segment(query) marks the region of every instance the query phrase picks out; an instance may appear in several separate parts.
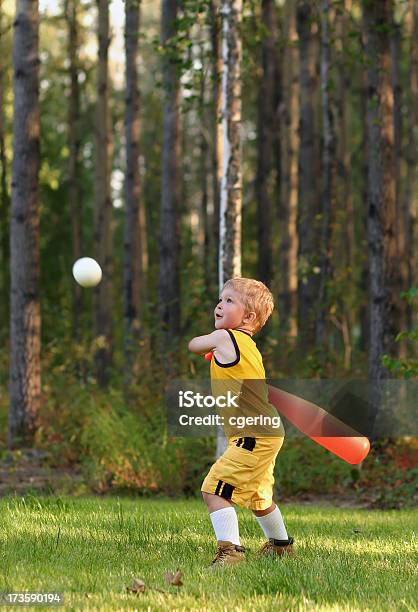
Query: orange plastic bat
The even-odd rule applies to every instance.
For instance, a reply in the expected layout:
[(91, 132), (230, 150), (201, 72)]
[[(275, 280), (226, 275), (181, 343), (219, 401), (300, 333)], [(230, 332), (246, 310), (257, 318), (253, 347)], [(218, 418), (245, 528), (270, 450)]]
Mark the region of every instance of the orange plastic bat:
[[(370, 442), (367, 438), (338, 419), (314, 403), (269, 385), (269, 400), (281, 415), (285, 416), (295, 427), (314, 441), (345, 461), (350, 464), (358, 464), (366, 458), (370, 449)], [(212, 357), (212, 351), (204, 355), (206, 360), (211, 361)]]

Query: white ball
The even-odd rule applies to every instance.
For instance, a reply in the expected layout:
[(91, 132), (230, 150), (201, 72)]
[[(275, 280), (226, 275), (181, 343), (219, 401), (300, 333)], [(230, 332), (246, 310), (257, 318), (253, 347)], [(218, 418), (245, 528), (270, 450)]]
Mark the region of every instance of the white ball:
[(84, 287), (94, 287), (101, 281), (102, 275), (102, 271), (100, 265), (92, 258), (88, 257), (84, 257), (79, 259), (74, 263), (72, 271), (74, 277), (78, 284)]

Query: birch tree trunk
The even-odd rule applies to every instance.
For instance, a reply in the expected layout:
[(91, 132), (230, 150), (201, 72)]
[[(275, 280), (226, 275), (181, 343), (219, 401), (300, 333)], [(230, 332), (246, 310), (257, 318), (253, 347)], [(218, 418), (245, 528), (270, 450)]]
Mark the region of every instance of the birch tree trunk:
[(258, 279), (270, 287), (272, 278), (271, 209), (270, 203), (271, 197), (271, 182), (272, 162), (275, 115), (275, 79), (277, 59), (277, 29), (275, 4), (273, 0), (262, 0), (262, 16), (263, 36), (261, 46), (261, 78), (258, 105), (258, 145), (257, 170), (255, 183), (257, 204)]
[(213, 88), (212, 92), (213, 100), (213, 118), (212, 122), (213, 128), (212, 175), (213, 206), (214, 210), (213, 236), (216, 247), (216, 282), (219, 278), (219, 258), (220, 200), (222, 169), (222, 109), (221, 82), (223, 66), (223, 61), (221, 49), (221, 36), (222, 24), (220, 14), (219, 0), (210, 0), (209, 8), (210, 12), (212, 60), (212, 70)]
[(241, 222), (242, 200), (241, 145), (240, 133), (241, 121), (241, 75), (242, 45), (240, 27), (242, 16), (242, 0), (221, 0), (222, 32), (222, 55), (223, 61), (222, 86), (222, 168), (220, 206), (219, 285), (221, 289), (226, 279), (241, 275)]
[[(396, 196), (394, 150), (393, 95), (391, 80), (390, 30), (393, 9), (391, 0), (363, 0), (363, 14), (366, 40), (367, 80), (367, 132), (369, 161), (368, 166), (368, 228), (369, 261), (370, 271), (370, 335), (369, 378), (376, 383), (387, 375), (381, 360), (384, 353), (389, 353), (393, 358), (397, 353), (395, 338), (399, 331), (399, 292), (400, 288), (396, 238)], [(380, 394), (377, 384), (373, 392), (373, 403), (376, 411), (379, 402)]]
[(328, 299), (328, 286), (331, 275), (331, 249), (332, 227), (333, 221), (332, 216), (335, 209), (335, 156), (336, 148), (335, 144), (334, 111), (330, 92), (331, 77), (330, 72), (331, 68), (330, 39), (330, 0), (322, 0), (321, 7), (321, 75), (323, 148), (322, 180), (321, 217), (321, 233), (319, 266), (320, 270), (320, 278), (316, 326), (316, 342), (318, 348), (322, 348), (325, 342), (326, 324), (329, 306)]
[(95, 244), (96, 256), (103, 270), (103, 278), (94, 291), (94, 329), (97, 346), (95, 356), (97, 379), (100, 386), (105, 387), (108, 383), (112, 358), (112, 286), (111, 282), (112, 266), (112, 232), (111, 228), (112, 212), (112, 204), (110, 190), (111, 169), (112, 161), (112, 143), (109, 104), (108, 50), (110, 42), (109, 25), (109, 6), (107, 0), (97, 0), (98, 14), (98, 53), (97, 88), (96, 164), (95, 171)]
[[(80, 90), (78, 78), (79, 72), (78, 54), (79, 50), (79, 27), (78, 18), (79, 0), (65, 0), (65, 16), (67, 21), (68, 35), (68, 49), (70, 81), (70, 92), (68, 112), (69, 173), (69, 195), (71, 215), (71, 245), (73, 262), (81, 257), (82, 230), (81, 179), (80, 175), (81, 169), (80, 153), (81, 145), (80, 122)], [(81, 335), (80, 319), (83, 306), (83, 289), (78, 283), (73, 283), (72, 310), (72, 334), (74, 339), (80, 339)]]
[(40, 337), (41, 319), (39, 293), (39, 186), (38, 181), (40, 162), (39, 73), (38, 39), (39, 35), (39, 15), (38, 2), (33, 0), (17, 0), (14, 27), (13, 58), (13, 81), (14, 103), (13, 132), (12, 200), (10, 238), (11, 244), (11, 314), (10, 397), (8, 443), (11, 448), (24, 444), (31, 444), (35, 433), (40, 402), (41, 371), (40, 362)]
[(297, 27), (299, 39), (300, 75), (300, 124), (299, 128), (300, 140), (298, 167), (299, 178), (298, 209), (298, 226), (299, 246), (298, 259), (299, 267), (298, 290), (298, 342), (301, 349), (305, 350), (315, 345), (315, 306), (318, 295), (318, 270), (317, 266), (318, 238), (317, 218), (319, 211), (318, 202), (317, 157), (317, 144), (315, 134), (315, 111), (313, 102), (316, 94), (316, 70), (315, 43), (312, 29), (313, 9), (311, 2), (304, 0), (298, 0), (297, 9)]
[(281, 306), (280, 321), (280, 327), (282, 334), (294, 339), (297, 335), (297, 298), (298, 276), (297, 268), (298, 246), (297, 220), (298, 202), (298, 171), (299, 137), (298, 133), (299, 117), (299, 52), (297, 43), (296, 18), (296, 0), (288, 0), (284, 7), (284, 46), (282, 62), (282, 76), (283, 102), (280, 112), (280, 127), (281, 169), (280, 192), (280, 233), (281, 237), (280, 250), (280, 265), (281, 275), (279, 301)]
[(178, 0), (162, 0), (161, 31), (161, 40), (164, 52), (163, 61), (163, 89), (164, 93), (163, 116), (162, 184), (160, 222), (160, 276), (159, 280), (160, 314), (162, 329), (163, 348), (167, 349), (167, 344), (175, 350), (174, 344), (179, 335), (180, 325), (179, 227), (180, 177), (180, 90), (178, 69), (175, 60), (176, 47), (173, 39), (176, 34), (176, 22), (178, 7)]
[(139, 358), (144, 359), (144, 351), (140, 349), (141, 305), (145, 299), (145, 280), (144, 269), (146, 265), (145, 232), (145, 218), (142, 197), (141, 181), (139, 161), (140, 155), (140, 101), (138, 67), (138, 44), (140, 24), (140, 0), (126, 0), (125, 9), (125, 42), (126, 64), (125, 72), (126, 78), (125, 121), (126, 157), (124, 247), (124, 336), (125, 384), (128, 389), (131, 381), (135, 379), (138, 374)]
[[(223, 66), (221, 86), (222, 122), (222, 165), (220, 199), (219, 260), (219, 291), (227, 280), (241, 274), (241, 220), (242, 198), (241, 149), (241, 77), (242, 45), (240, 29), (242, 18), (242, 0), (221, 0), (222, 34), (222, 60)], [(223, 431), (218, 427), (217, 446), (216, 456), (220, 456), (226, 448), (227, 444)]]

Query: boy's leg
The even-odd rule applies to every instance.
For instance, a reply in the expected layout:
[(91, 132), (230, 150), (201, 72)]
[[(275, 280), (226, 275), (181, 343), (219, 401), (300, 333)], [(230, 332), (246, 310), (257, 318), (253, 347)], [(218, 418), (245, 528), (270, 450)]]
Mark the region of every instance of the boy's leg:
[(269, 539), (273, 538), (277, 540), (288, 540), (288, 536), (281, 513), (277, 505), (273, 502), (270, 507), (264, 510), (252, 510), (255, 516), (266, 537)]
[(232, 504), (228, 501), (219, 496), (202, 492), (203, 498), (209, 510), (211, 520), (217, 541), (230, 542), (235, 545), (240, 546), (238, 519)]

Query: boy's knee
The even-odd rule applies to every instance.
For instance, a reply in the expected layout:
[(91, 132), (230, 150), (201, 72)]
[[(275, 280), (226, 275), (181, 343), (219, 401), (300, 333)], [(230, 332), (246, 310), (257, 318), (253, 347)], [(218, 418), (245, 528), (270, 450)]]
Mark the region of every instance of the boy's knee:
[(276, 507), (276, 504), (273, 502), (270, 507), (264, 510), (252, 510), (255, 516), (264, 516), (274, 511)]
[(220, 509), (232, 506), (233, 504), (218, 495), (210, 494), (202, 492), (202, 496), (204, 501), (208, 508), (209, 512), (213, 512)]

